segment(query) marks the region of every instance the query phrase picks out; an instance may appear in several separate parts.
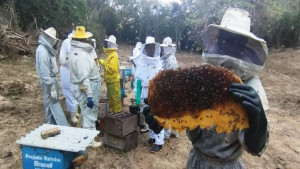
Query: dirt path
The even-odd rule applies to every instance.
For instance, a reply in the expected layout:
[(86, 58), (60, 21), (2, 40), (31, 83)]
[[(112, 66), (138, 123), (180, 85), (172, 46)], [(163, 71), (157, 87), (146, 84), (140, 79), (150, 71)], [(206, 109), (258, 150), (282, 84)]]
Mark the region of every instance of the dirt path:
[[(299, 126), (300, 118), (300, 91), (299, 87), (300, 81), (300, 50), (294, 50), (290, 49), (285, 51), (271, 54), (267, 61), (265, 70), (261, 75), (262, 82), (265, 87), (269, 100), (271, 109), (268, 115), (270, 123), (270, 127), (271, 133), (269, 146), (261, 158), (254, 157), (246, 153), (242, 156), (247, 168), (299, 168), (300, 158), (300, 131)], [(15, 142), (19, 138), (29, 132), (43, 123), (44, 117), (42, 97), (41, 91), (39, 85), (39, 80), (35, 73), (34, 58), (25, 56), (16, 61), (0, 61), (0, 87), (3, 81), (11, 86), (16, 83), (26, 85), (24, 86), (20, 85), (20, 90), (8, 90), (4, 87), (0, 88), (0, 168), (8, 168), (15, 169), (22, 168), (21, 149)], [(147, 169), (152, 168), (167, 169), (176, 168), (180, 169), (184, 168), (191, 144), (184, 133), (181, 133), (179, 139), (172, 138), (166, 142), (162, 151), (156, 154), (150, 153), (150, 147), (145, 143), (148, 138), (148, 134), (139, 134), (139, 143), (138, 148), (127, 153), (121, 153), (108, 149), (103, 148), (89, 151), (89, 160), (80, 168), (84, 169), (107, 168), (126, 168), (131, 169), (140, 168)], [(181, 52), (176, 56), (181, 67), (200, 64), (201, 60), (199, 54)], [(122, 61), (126, 61), (130, 50), (127, 46), (121, 46), (119, 56)], [(130, 103), (131, 91), (129, 91), (129, 97), (126, 98), (124, 110), (128, 111), (128, 107)], [(102, 84), (102, 91), (106, 91), (104, 83)], [(9, 91), (14, 91), (14, 94), (10, 94)], [(105, 92), (102, 92), (103, 97)]]

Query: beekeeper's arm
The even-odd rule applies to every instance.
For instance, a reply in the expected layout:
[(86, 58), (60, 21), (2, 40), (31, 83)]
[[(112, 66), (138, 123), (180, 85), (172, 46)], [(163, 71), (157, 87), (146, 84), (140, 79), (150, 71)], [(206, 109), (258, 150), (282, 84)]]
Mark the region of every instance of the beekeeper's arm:
[(145, 105), (146, 104), (147, 104), (143, 109), (143, 113), (145, 117), (145, 121), (149, 126), (150, 129), (154, 131), (155, 134), (159, 134), (163, 128), (163, 127), (159, 125), (156, 118), (155, 119), (148, 104), (148, 100), (146, 97), (144, 100)]
[(37, 54), (40, 56), (36, 57), (39, 59), (38, 62), (40, 77), (43, 83), (49, 86), (52, 86), (50, 85), (54, 84), (54, 80), (51, 78), (50, 73), (50, 66), (51, 62), (50, 57), (47, 51), (43, 49), (41, 49)]
[(108, 61), (106, 62), (105, 60), (101, 59), (100, 58), (100, 63), (104, 66), (105, 70), (110, 73), (114, 73), (118, 72), (119, 69), (118, 58), (116, 53), (114, 53), (110, 55), (107, 59)]
[(258, 94), (251, 86), (244, 84), (232, 84), (229, 89), (229, 91), (236, 100), (242, 103), (242, 105), (248, 114), (249, 128), (244, 131), (240, 132), (239, 139), (243, 147), (250, 153), (254, 155), (261, 156), (264, 150), (268, 143), (269, 137), (268, 127), (268, 123), (262, 103)]

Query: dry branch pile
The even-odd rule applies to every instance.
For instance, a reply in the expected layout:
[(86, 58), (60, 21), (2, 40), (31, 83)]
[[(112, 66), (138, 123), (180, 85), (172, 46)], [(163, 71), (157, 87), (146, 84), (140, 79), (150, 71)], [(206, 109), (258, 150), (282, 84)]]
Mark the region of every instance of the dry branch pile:
[(31, 36), (27, 34), (22, 33), (18, 33), (7, 27), (8, 28), (5, 28), (1, 31), (0, 29), (0, 47), (8, 52), (16, 52), (26, 54), (33, 54), (34, 52), (34, 46), (36, 46), (36, 38), (34, 38)]
[(35, 49), (36, 39), (35, 34), (26, 34), (21, 31), (20, 30), (18, 22), (18, 18), (15, 7), (15, 1), (11, 0), (8, 0), (3, 2), (4, 3), (0, 5), (0, 53), (5, 54), (3, 55), (20, 54), (33, 54)]

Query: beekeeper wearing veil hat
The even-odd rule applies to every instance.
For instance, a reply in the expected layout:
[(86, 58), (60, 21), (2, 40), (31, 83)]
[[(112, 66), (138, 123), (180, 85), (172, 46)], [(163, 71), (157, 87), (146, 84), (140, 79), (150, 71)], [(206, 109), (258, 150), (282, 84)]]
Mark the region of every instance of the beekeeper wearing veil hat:
[(108, 39), (105, 39), (104, 43), (104, 47), (103, 49), (107, 57), (104, 61), (104, 59), (100, 59), (100, 63), (104, 68), (105, 69), (104, 74), (104, 80), (106, 84), (109, 102), (110, 110), (110, 112), (115, 113), (121, 112), (122, 108), (121, 103), (121, 97), (120, 99), (121, 94), (120, 85), (119, 64), (119, 60), (117, 52), (118, 46), (116, 42), (116, 38), (114, 35), (110, 35)]
[(216, 133), (213, 128), (208, 130), (203, 130), (198, 127), (193, 130), (187, 130), (188, 137), (192, 143), (193, 147), (188, 157), (186, 168), (197, 168), (232, 169), (240, 169), (245, 167), (240, 157), (243, 155), (243, 149), (255, 156), (261, 156), (268, 144), (269, 140), (268, 122), (266, 116), (269, 106), (266, 94), (259, 78), (256, 74), (262, 70), (268, 53), (266, 43), (263, 39), (258, 38), (254, 34), (250, 32), (250, 17), (248, 12), (237, 8), (230, 8), (226, 10), (220, 25), (213, 24), (208, 26), (203, 35), (203, 41), (207, 50), (202, 56), (205, 62), (211, 64), (224, 67), (236, 73), (242, 80), (244, 84), (233, 84), (229, 87), (228, 91), (236, 101), (240, 102), (247, 113), (250, 127), (242, 131), (235, 131), (228, 133)]
[(131, 61), (132, 65), (132, 75), (134, 76), (135, 71), (138, 65), (141, 58), (141, 54), (140, 56), (141, 52), (142, 44), (141, 42), (137, 42), (135, 47), (132, 51), (132, 56), (128, 59)]
[[(82, 116), (82, 127), (86, 129), (96, 130), (96, 124), (98, 113), (99, 102), (101, 93), (100, 86), (101, 88), (100, 78), (100, 74), (97, 66), (95, 62), (94, 58), (97, 58), (96, 52), (87, 39), (93, 36), (91, 32), (86, 32), (84, 26), (77, 26), (74, 34), (72, 37), (71, 45), (69, 66), (70, 74), (70, 80), (72, 84), (72, 92), (78, 103), (79, 104)], [(102, 143), (94, 141), (91, 144), (92, 147), (100, 147)]]
[(58, 90), (58, 83), (56, 77), (58, 70), (56, 62), (56, 57), (58, 53), (56, 49), (56, 47), (58, 40), (56, 37), (56, 30), (52, 27), (49, 28), (45, 30), (41, 30), (41, 34), (39, 37), (38, 43), (39, 45), (36, 51), (36, 71), (38, 75), (40, 78), (40, 85), (42, 89), (45, 115), (45, 122), (51, 124), (56, 124), (54, 117), (50, 109), (51, 105), (56, 104), (54, 103), (59, 103), (58, 99), (59, 95)]
[[(137, 103), (139, 99), (138, 95), (140, 95), (140, 99), (143, 100), (148, 97), (148, 86), (150, 81), (158, 72), (162, 70), (162, 66), (160, 58), (160, 44), (155, 42), (155, 38), (150, 36), (148, 36), (145, 43), (142, 47), (140, 56), (141, 58), (138, 66), (137, 66), (135, 74), (137, 83), (136, 85), (137, 101)], [(151, 124), (145, 124), (143, 129), (142, 127), (141, 132), (145, 132), (149, 131), (149, 136), (151, 137), (147, 140), (149, 144), (154, 144), (151, 150), (153, 153), (157, 152), (161, 150), (164, 143), (164, 130), (158, 131), (150, 129), (152, 128)], [(140, 123), (144, 122), (147, 119), (143, 119), (144, 117), (142, 113), (140, 115)], [(143, 110), (143, 106), (141, 106), (142, 112)]]
[(241, 78), (244, 84), (235, 84), (231, 85), (228, 91), (236, 100), (240, 102), (248, 114), (249, 124), (249, 128), (243, 131), (236, 131), (226, 134), (218, 134), (210, 130), (202, 130), (198, 128), (187, 132), (189, 138), (193, 144), (193, 148), (190, 153), (186, 168), (246, 168), (240, 158), (243, 152), (243, 149), (255, 156), (261, 156), (268, 143), (269, 138), (268, 125), (266, 114), (269, 110), (269, 106), (266, 94), (259, 78), (256, 74), (262, 70), (268, 53), (266, 42), (250, 32), (250, 17), (248, 12), (237, 8), (230, 8), (226, 10), (220, 25), (213, 24), (208, 26), (207, 30), (204, 32), (203, 41), (208, 51), (202, 55), (204, 62), (215, 65), (222, 66), (232, 71)]
[(176, 45), (172, 43), (172, 39), (170, 37), (166, 37), (166, 39), (165, 37), (162, 44), (160, 44), (160, 45), (162, 49), (161, 62), (162, 60), (163, 69), (175, 69), (179, 67), (175, 56), (176, 50)]

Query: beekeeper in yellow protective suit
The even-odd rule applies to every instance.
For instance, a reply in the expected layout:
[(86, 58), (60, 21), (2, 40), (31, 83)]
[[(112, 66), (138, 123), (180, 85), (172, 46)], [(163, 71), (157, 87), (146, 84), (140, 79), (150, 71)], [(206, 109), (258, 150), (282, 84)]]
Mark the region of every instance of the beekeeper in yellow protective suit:
[(122, 107), (121, 108), (120, 89), (120, 85), (119, 64), (119, 60), (118, 55), (116, 51), (118, 46), (116, 43), (116, 38), (114, 35), (110, 35), (108, 39), (105, 39), (104, 47), (103, 49), (107, 56), (108, 57), (104, 60), (105, 59), (100, 59), (100, 64), (103, 65), (105, 70), (104, 75), (104, 80), (106, 84), (108, 95), (110, 108), (110, 112), (115, 113), (120, 112)]

